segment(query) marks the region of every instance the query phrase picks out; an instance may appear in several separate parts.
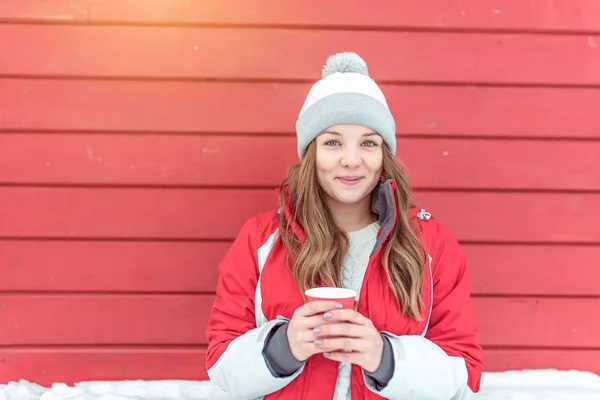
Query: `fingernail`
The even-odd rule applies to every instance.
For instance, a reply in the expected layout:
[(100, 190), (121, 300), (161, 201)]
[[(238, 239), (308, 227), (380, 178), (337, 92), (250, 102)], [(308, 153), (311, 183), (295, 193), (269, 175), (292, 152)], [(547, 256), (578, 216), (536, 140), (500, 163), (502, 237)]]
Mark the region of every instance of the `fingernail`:
[(340, 309), (344, 308), (343, 307), (343, 305), (339, 303), (336, 303), (335, 306), (335, 308)]
[(330, 353), (328, 352), (326, 352), (322, 354), (326, 357), (329, 357), (330, 355)]
[(317, 346), (322, 344), (322, 340), (317, 339), (317, 340), (314, 341), (314, 344), (317, 345)]
[(314, 329), (312, 330), (314, 334), (317, 334), (321, 332), (321, 329), (317, 327), (314, 327), (316, 328), (312, 328)]
[(330, 319), (332, 316), (333, 315), (329, 312), (327, 312), (324, 314), (324, 318), (326, 319)]

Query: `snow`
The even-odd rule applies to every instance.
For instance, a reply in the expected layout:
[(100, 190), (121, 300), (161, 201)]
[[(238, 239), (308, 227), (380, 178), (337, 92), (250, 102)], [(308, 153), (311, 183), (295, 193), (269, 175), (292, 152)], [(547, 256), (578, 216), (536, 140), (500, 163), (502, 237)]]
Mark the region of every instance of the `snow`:
[[(81, 382), (71, 386), (61, 383), (55, 383), (49, 388), (24, 380), (0, 385), (0, 400), (171, 400), (241, 400), (225, 394), (208, 381), (165, 380), (149, 381), (99, 381)], [(480, 391), (473, 400), (600, 400), (600, 377), (590, 372), (547, 370), (526, 370), (491, 373), (484, 373)]]
[(94, 381), (77, 383), (73, 386), (68, 386), (62, 383), (54, 383), (49, 389), (25, 380), (19, 382), (12, 382), (7, 385), (0, 385), (0, 400), (130, 400), (165, 400), (169, 399), (188, 400), (239, 400), (224, 393), (208, 381), (163, 380), (151, 381)]
[(541, 370), (528, 370), (526, 371), (511, 371), (495, 373), (484, 373), (482, 378), (481, 389), (475, 399), (480, 400), (600, 400), (600, 377), (590, 372), (575, 371)]

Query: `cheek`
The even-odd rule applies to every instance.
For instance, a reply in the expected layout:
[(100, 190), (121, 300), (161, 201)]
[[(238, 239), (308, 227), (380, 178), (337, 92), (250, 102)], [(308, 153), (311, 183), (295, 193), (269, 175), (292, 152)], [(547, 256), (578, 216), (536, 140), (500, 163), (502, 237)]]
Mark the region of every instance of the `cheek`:
[(329, 174), (333, 172), (335, 168), (335, 161), (331, 155), (317, 151), (316, 158), (315, 167), (316, 165), (317, 176), (320, 178), (325, 178)]
[(326, 173), (317, 163), (316, 168), (316, 175), (318, 184), (322, 187), (323, 187), (326, 181), (325, 176), (326, 178)]
[(379, 153), (380, 154), (373, 154), (373, 157), (369, 157), (366, 161), (366, 164), (369, 171), (373, 174), (374, 174), (377, 179), (379, 178), (382, 172), (383, 166), (383, 155)]
[(315, 167), (317, 180), (318, 184), (322, 187), (323, 186), (324, 178), (326, 171), (325, 167), (323, 163), (322, 157), (320, 157), (318, 151), (316, 156), (315, 163)]

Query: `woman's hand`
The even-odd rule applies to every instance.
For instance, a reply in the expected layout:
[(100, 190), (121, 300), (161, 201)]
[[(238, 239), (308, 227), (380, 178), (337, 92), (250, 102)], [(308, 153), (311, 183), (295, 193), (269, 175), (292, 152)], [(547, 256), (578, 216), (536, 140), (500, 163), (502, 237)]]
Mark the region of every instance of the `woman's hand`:
[[(370, 320), (354, 310), (348, 309), (337, 310), (326, 313), (324, 317), (328, 322), (320, 325), (314, 330), (319, 331), (316, 335), (317, 339), (322, 341), (321, 345), (315, 346), (321, 349), (326, 349), (323, 354), (330, 359), (340, 362), (347, 362), (358, 365), (368, 372), (371, 373), (378, 369), (381, 363), (384, 345), (382, 336)], [(350, 352), (340, 351), (328, 352), (332, 349), (343, 349)]]
[(287, 337), (291, 352), (296, 359), (302, 362), (308, 359), (312, 355), (333, 350), (335, 348), (329, 348), (322, 346), (322, 341), (315, 336), (315, 332), (319, 332), (320, 326), (327, 323), (326, 315), (332, 316), (330, 311), (341, 308), (341, 304), (331, 301), (311, 301), (296, 309), (287, 327)]

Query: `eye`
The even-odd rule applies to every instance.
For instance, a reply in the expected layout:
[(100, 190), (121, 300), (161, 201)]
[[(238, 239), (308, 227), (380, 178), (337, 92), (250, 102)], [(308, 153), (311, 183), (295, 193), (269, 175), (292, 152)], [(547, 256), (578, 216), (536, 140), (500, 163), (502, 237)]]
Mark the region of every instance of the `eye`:
[(379, 144), (374, 141), (373, 141), (370, 140), (366, 141), (362, 144), (365, 145), (367, 147), (374, 147), (379, 146), (377, 145)]
[(327, 146), (338, 146), (340, 144), (338, 140), (330, 140), (323, 143)]

